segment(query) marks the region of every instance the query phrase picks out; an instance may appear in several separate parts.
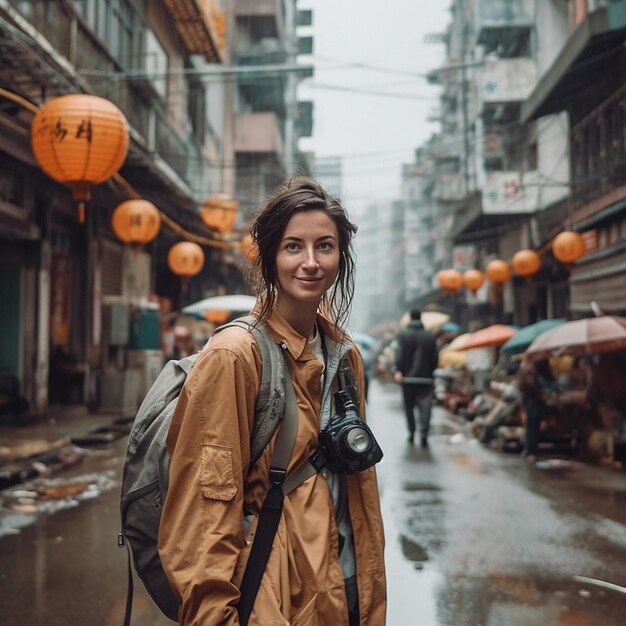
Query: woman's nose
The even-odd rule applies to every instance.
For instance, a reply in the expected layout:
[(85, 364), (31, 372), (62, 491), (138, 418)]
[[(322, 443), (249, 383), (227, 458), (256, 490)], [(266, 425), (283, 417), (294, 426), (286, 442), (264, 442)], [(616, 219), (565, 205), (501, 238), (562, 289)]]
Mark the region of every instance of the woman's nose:
[(315, 251), (311, 249), (312, 250), (306, 250), (304, 259), (303, 260), (303, 267), (307, 269), (312, 270), (317, 269), (319, 263), (315, 255)]

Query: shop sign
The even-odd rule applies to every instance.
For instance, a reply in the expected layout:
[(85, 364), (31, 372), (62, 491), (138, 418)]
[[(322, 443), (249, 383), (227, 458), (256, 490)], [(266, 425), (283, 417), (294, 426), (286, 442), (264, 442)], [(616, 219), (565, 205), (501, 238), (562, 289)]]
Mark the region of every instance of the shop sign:
[(51, 272), (50, 322), (50, 332), (52, 344), (56, 346), (68, 346), (70, 338), (71, 306), (72, 264), (72, 258), (70, 254), (54, 253), (52, 257)]
[(466, 244), (468, 245), (462, 245), (454, 246), (452, 253), (453, 267), (461, 272), (469, 269), (473, 269), (476, 267), (477, 257), (476, 245)]
[(537, 71), (534, 63), (531, 59), (519, 58), (511, 59), (486, 59), (481, 78), (481, 95), (483, 103), (522, 102), (529, 96), (537, 82)]
[(506, 214), (534, 212), (537, 208), (539, 187), (537, 171), (525, 172), (522, 178), (519, 171), (491, 171), (486, 173), (482, 194), (483, 214)]

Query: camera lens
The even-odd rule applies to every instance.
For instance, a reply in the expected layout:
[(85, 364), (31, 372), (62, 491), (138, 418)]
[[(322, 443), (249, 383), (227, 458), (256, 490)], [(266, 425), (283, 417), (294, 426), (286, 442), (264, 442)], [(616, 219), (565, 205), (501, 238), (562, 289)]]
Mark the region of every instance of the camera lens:
[(368, 450), (371, 444), (370, 436), (363, 428), (356, 427), (349, 430), (346, 437), (346, 443), (354, 453), (361, 454)]

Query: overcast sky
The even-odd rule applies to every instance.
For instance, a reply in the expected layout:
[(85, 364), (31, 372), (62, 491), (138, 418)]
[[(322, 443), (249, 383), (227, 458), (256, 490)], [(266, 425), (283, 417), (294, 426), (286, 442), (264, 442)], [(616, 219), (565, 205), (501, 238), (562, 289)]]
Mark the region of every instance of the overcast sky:
[[(427, 121), (428, 113), (436, 109), (439, 90), (426, 82), (423, 74), (442, 65), (445, 59), (445, 49), (442, 43), (424, 43), (425, 34), (444, 32), (449, 22), (449, 0), (392, 0), (365, 3), (352, 0), (299, 0), (298, 9), (313, 9), (313, 26), (310, 30), (314, 37), (313, 57), (299, 57), (300, 62), (313, 62), (316, 67), (314, 77), (303, 82), (299, 90), (299, 99), (314, 99), (314, 116), (313, 137), (301, 140), (300, 149), (313, 150), (319, 156), (343, 156), (343, 177), (344, 201), (349, 209), (357, 209), (371, 199), (393, 199), (399, 197), (400, 179), (400, 164), (413, 161), (413, 151), (439, 128), (437, 123)], [(364, 92), (381, 92), (393, 95), (377, 95)], [(369, 68), (354, 67), (358, 63)]]

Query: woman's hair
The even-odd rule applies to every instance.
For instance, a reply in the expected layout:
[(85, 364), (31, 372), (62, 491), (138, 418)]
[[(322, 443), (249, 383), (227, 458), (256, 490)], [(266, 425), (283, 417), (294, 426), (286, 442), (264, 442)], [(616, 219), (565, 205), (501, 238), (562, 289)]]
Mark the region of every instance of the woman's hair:
[(275, 304), (278, 288), (278, 281), (276, 267), (276, 258), (279, 246), (288, 223), (292, 216), (300, 211), (321, 210), (327, 213), (335, 222), (338, 232), (339, 266), (335, 284), (323, 298), (320, 308), (329, 315), (338, 331), (342, 328), (349, 314), (354, 288), (354, 255), (352, 247), (352, 239), (358, 229), (348, 218), (338, 199), (329, 195), (318, 182), (307, 177), (300, 176), (292, 178), (278, 186), (268, 197), (261, 207), (250, 229), (253, 240), (258, 249), (258, 255), (249, 270), (248, 275), (250, 286), (262, 302), (260, 320), (264, 321), (270, 316)]

